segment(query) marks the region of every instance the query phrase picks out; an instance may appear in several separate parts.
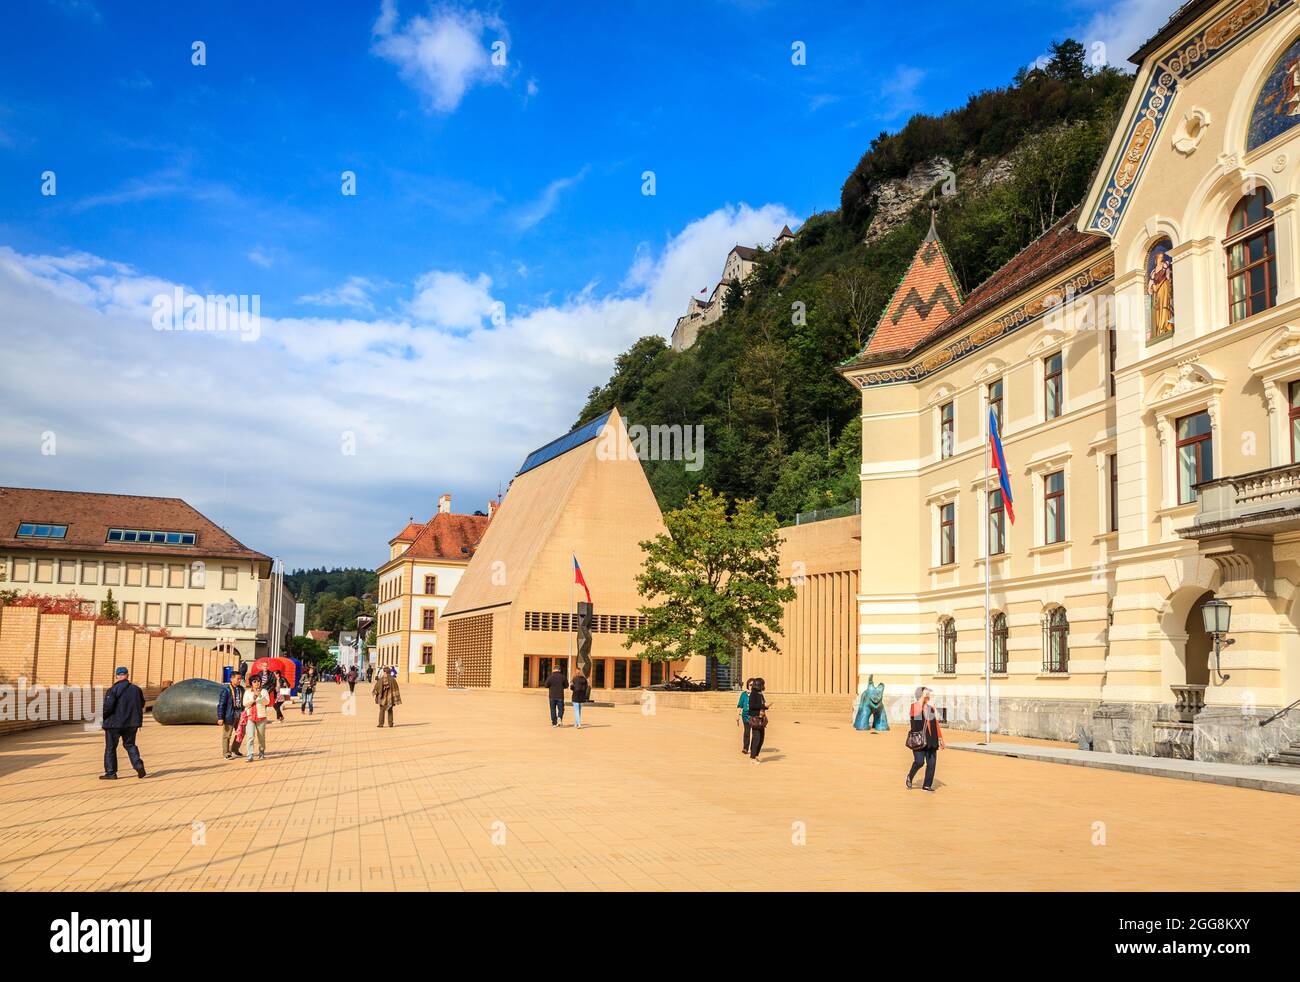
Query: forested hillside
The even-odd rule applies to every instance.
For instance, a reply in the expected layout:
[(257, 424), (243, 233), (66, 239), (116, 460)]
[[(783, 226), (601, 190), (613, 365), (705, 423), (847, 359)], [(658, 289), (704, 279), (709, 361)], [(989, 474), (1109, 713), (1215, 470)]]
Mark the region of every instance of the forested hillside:
[(661, 337), (644, 337), (618, 359), (611, 380), (591, 393), (577, 423), (588, 421), (617, 404), (630, 423), (704, 425), (704, 468), (688, 473), (678, 461), (645, 461), (644, 466), (662, 508), (676, 507), (701, 483), (735, 497), (755, 497), (785, 522), (804, 510), (850, 501), (859, 495), (860, 397), (834, 370), (862, 349), (929, 225), (931, 199), (938, 201), (938, 228), (964, 292), (969, 292), (1082, 200), (1131, 84), (1131, 76), (1086, 64), (1082, 44), (1067, 41), (1054, 45), (1046, 66), (1020, 72), (1009, 86), (976, 94), (962, 107), (938, 116), (916, 115), (898, 133), (877, 136), (842, 186), (840, 210), (809, 216), (792, 243), (761, 255), (743, 290), (729, 290), (725, 314), (688, 351), (673, 353)]
[[(305, 629), (335, 632), (354, 629), (358, 614), (373, 612), (373, 598), (378, 589), (378, 575), (372, 570), (361, 568), (337, 568), (330, 570), (317, 569), (295, 570), (285, 575), (285, 585), (298, 601), (305, 604)], [(363, 600), (369, 594), (371, 601)]]

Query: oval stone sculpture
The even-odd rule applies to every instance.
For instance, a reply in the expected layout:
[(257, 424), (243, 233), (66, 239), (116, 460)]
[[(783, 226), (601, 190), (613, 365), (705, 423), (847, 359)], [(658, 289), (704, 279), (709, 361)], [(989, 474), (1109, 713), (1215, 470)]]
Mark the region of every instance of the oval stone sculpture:
[(164, 689), (153, 704), (153, 718), (162, 725), (205, 724), (212, 725), (217, 723), (217, 708), (219, 696), (224, 686), (220, 683), (198, 678), (194, 678), (181, 681)]

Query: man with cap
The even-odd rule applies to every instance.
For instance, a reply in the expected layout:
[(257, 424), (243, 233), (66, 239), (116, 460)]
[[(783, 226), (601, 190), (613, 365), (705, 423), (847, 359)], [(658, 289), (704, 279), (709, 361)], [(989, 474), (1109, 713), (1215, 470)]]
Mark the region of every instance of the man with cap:
[(108, 780), (117, 779), (117, 745), (120, 740), (139, 778), (146, 778), (146, 772), (136, 744), (136, 735), (143, 722), (144, 698), (142, 690), (130, 681), (128, 668), (118, 667), (115, 672), (115, 682), (105, 694), (102, 706), (101, 723), (105, 736), (104, 774), (99, 779)]

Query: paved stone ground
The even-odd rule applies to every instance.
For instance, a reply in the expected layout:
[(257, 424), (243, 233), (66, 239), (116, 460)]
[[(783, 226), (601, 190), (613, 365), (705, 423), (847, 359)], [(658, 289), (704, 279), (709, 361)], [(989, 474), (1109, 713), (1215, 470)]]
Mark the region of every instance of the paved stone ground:
[[(342, 715), (340, 689), (326, 684), (314, 718), (290, 710), (287, 721), (269, 726), (270, 757), (263, 763), (221, 760), (217, 727), (162, 727), (148, 720), (139, 740), (151, 777), (136, 780), (122, 758), (122, 779), (99, 782), (102, 735), (69, 725), (0, 738), (0, 888), (8, 890), (350, 890), (1011, 889), (1233, 890), (1296, 889), (1300, 884), (1300, 800), (1293, 796), (967, 753), (940, 753), (938, 793), (906, 792), (901, 781), (910, 758), (897, 728), (885, 736), (857, 733), (846, 720), (782, 717), (778, 695), (763, 765), (742, 758), (733, 718), (719, 713), (666, 709), (647, 717), (636, 706), (590, 710), (583, 730), (550, 728), (541, 695), (456, 692), (406, 685), (395, 729), (376, 729), (372, 704), (363, 696), (358, 715)], [(1095, 823), (1104, 823), (1105, 845), (1094, 845)]]

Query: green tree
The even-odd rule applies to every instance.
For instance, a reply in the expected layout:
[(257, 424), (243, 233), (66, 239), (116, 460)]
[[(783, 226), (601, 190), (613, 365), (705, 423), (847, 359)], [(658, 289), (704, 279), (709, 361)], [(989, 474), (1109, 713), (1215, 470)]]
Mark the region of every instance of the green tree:
[(319, 666), (329, 659), (328, 650), (325, 645), (313, 638), (306, 636), (298, 635), (291, 638), (288, 645), (288, 655), (305, 663), (313, 663)]
[(644, 657), (653, 661), (684, 660), (698, 654), (725, 664), (741, 649), (773, 650), (777, 645), (768, 632), (779, 631), (783, 603), (794, 599), (795, 588), (782, 584), (778, 552), (780, 540), (775, 516), (761, 512), (755, 499), (737, 502), (729, 515), (726, 498), (705, 487), (688, 497), (685, 505), (664, 515), (667, 533), (639, 543), (645, 555), (637, 583), (639, 595), (656, 604), (639, 609), (645, 624), (630, 631), (623, 646), (644, 645)]
[(104, 600), (100, 603), (100, 616), (104, 619), (108, 621), (114, 622), (118, 621), (120, 616), (117, 604), (113, 597), (112, 589), (109, 589)]
[(746, 294), (744, 285), (738, 280), (733, 279), (729, 282), (723, 297), (723, 311), (728, 314), (739, 310), (744, 307)]

